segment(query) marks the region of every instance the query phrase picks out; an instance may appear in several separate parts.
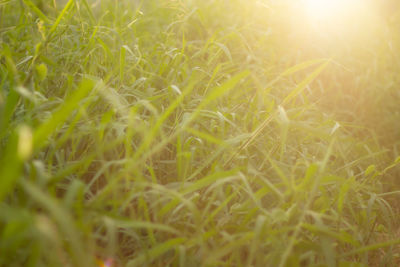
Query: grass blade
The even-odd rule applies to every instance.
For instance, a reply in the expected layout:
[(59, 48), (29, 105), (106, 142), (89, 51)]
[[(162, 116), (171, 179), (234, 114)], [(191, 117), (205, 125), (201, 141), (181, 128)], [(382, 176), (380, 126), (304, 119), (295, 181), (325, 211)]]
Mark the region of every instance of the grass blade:
[(87, 96), (94, 86), (94, 81), (86, 79), (81, 82), (81, 83), (78, 87), (64, 102), (52, 115), (49, 119), (40, 125), (36, 130), (34, 134), (33, 140), (34, 144), (36, 150), (40, 149), (45, 143), (47, 138), (55, 131), (57, 127), (64, 123), (74, 110), (79, 106), (80, 102), (83, 98)]

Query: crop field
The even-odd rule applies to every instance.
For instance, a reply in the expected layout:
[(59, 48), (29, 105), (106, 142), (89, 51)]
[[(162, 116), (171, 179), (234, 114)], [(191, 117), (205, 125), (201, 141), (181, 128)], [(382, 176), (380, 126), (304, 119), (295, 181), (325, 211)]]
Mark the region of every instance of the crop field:
[(0, 266), (83, 266), (179, 266), (183, 267), (244, 266), (326, 266), (331, 267), (400, 266), (400, 2), (393, 0), (93, 0), (0, 0)]

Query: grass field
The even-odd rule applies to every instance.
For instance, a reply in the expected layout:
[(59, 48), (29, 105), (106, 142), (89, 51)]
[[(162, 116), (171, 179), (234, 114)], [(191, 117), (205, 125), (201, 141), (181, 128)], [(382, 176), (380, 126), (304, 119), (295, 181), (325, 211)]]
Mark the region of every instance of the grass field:
[(312, 17), (301, 1), (245, 0), (129, 0), (80, 0), (58, 1), (34, 0), (0, 0), (0, 266), (355, 266), (400, 266), (400, 79), (400, 12), (396, 1), (365, 1), (362, 7), (337, 11), (334, 16)]

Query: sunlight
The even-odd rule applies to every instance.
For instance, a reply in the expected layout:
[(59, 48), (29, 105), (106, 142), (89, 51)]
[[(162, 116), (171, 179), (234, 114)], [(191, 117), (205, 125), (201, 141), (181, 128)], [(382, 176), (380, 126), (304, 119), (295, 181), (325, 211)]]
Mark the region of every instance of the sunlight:
[(354, 10), (354, 7), (358, 6), (357, 0), (305, 0), (304, 5), (307, 13), (310, 18), (318, 21), (329, 20), (329, 21), (334, 20), (338, 20), (345, 14), (351, 10)]

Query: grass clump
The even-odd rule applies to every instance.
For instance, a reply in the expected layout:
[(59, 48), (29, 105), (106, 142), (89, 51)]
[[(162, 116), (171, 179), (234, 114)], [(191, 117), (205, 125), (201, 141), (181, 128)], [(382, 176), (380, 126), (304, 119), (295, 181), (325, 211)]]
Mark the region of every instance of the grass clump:
[(0, 266), (96, 266), (96, 262), (111, 258), (117, 266), (397, 266), (400, 260), (398, 210), (399, 175), (398, 72), (399, 41), (396, 32), (399, 21), (395, 13), (386, 21), (379, 12), (363, 14), (379, 23), (368, 29), (356, 21), (350, 27), (339, 30), (314, 28), (299, 11), (294, 17), (287, 1), (127, 1), (59, 1), (8, 0), (0, 2), (0, 246)]

